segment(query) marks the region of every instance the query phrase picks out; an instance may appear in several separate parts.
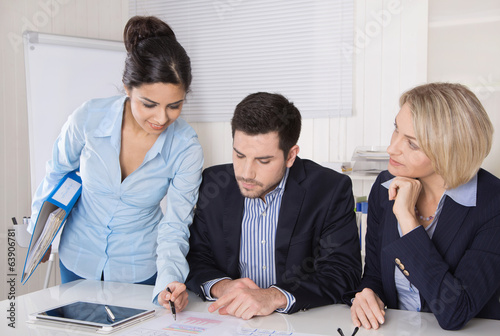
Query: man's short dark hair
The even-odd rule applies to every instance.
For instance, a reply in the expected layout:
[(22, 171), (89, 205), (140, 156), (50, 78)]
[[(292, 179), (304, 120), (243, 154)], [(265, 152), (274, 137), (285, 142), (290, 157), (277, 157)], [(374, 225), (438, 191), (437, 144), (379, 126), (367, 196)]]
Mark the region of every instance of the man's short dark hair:
[(253, 135), (264, 134), (276, 131), (279, 137), (279, 147), (283, 152), (286, 158), (290, 149), (296, 144), (299, 138), (301, 129), (301, 114), (294, 104), (282, 95), (263, 92), (258, 92), (247, 96), (237, 105), (231, 123), (233, 139), (236, 130), (237, 130), (249, 135)]

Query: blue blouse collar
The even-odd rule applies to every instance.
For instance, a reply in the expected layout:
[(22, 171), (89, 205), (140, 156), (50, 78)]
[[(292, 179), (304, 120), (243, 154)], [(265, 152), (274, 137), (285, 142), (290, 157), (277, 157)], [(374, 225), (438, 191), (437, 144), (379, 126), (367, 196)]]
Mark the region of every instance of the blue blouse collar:
[[(444, 194), (450, 197), (457, 203), (463, 206), (471, 207), (476, 206), (477, 196), (477, 172), (472, 179), (468, 182), (457, 187), (452, 189), (447, 189)], [(388, 189), (391, 183), (394, 178), (389, 180), (382, 183), (382, 187), (383, 186)]]

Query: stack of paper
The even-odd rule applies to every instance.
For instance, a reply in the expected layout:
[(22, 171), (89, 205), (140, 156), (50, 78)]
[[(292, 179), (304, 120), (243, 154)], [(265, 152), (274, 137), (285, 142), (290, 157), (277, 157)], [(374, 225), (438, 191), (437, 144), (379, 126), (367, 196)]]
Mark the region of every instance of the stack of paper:
[(30, 249), (27, 259), (25, 268), (24, 277), (32, 273), (45, 253), (55, 237), (64, 219), (66, 214), (65, 210), (61, 208), (58, 208), (49, 215), (42, 232), (32, 249)]
[(364, 174), (377, 174), (386, 169), (389, 161), (389, 156), (386, 150), (387, 146), (363, 146), (359, 147), (356, 147), (351, 160), (354, 161), (353, 172)]

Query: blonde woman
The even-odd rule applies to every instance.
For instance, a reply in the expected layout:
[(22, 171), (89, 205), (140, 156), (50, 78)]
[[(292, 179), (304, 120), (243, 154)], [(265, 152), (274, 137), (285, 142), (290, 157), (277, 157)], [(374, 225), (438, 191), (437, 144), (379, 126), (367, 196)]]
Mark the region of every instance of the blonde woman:
[(387, 151), (390, 156), (388, 170), (379, 175), (370, 193), (366, 248), (366, 262), (362, 282), (358, 292), (350, 297), (352, 321), (355, 325), (377, 329), (385, 320), (385, 308), (432, 312), (443, 329), (460, 329), (473, 317), (500, 319), (500, 180), (480, 167), (491, 148), (493, 128), (486, 112), (476, 96), (464, 85), (444, 83), (432, 83), (416, 87), (400, 97), (400, 110), (395, 119), (395, 128)]

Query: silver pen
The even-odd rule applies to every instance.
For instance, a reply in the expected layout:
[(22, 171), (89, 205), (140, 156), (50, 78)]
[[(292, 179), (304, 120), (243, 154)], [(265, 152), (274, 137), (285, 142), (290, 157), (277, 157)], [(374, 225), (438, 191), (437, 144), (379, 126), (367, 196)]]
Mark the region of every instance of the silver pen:
[(108, 315), (112, 321), (115, 321), (115, 317), (111, 310), (110, 309), (106, 304), (104, 307)]

